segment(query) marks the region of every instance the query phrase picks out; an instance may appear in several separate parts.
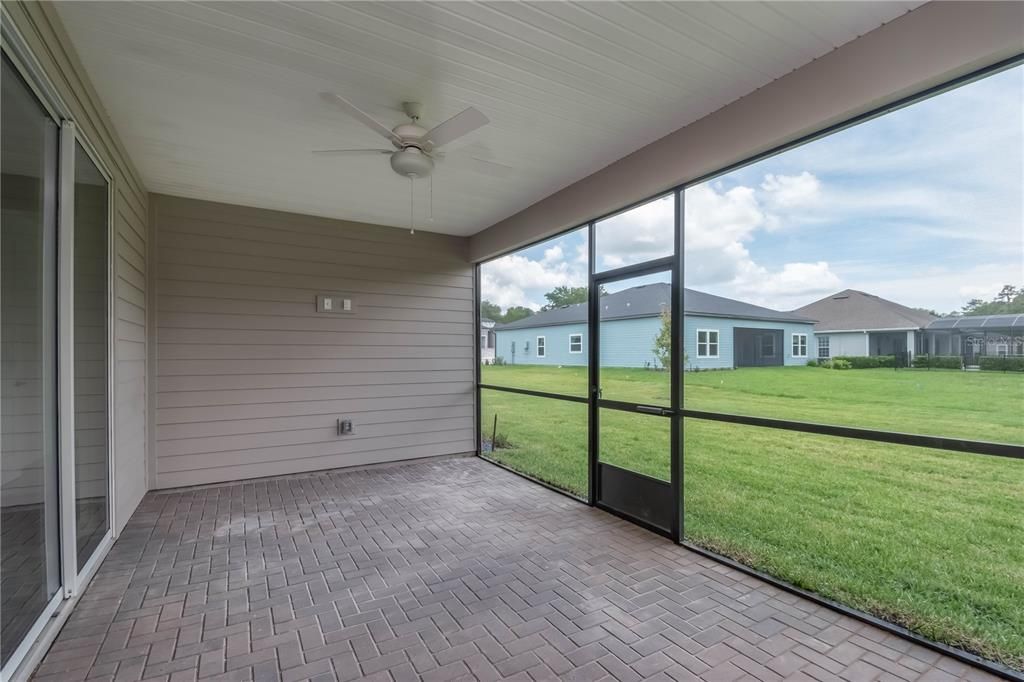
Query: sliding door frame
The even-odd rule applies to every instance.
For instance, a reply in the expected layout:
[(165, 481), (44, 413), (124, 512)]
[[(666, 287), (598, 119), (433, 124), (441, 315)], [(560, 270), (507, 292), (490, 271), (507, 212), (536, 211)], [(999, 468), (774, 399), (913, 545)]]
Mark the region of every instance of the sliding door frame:
[[(50, 646), (116, 539), (115, 431), (116, 387), (116, 232), (114, 226), (116, 189), (113, 174), (92, 143), (74, 123), (72, 111), (49, 78), (4, 7), (0, 12), (0, 48), (58, 128), (57, 209), (56, 233), (57, 259), (55, 264), (57, 359), (56, 371), (58, 508), (59, 530), (58, 542), (61, 585), (1, 671), (0, 682), (27, 678)], [(107, 529), (91, 556), (79, 567), (76, 540), (74, 334), (74, 222), (75, 160), (77, 145), (81, 147), (107, 183), (105, 271), (106, 405), (106, 448), (107, 468), (106, 505)]]

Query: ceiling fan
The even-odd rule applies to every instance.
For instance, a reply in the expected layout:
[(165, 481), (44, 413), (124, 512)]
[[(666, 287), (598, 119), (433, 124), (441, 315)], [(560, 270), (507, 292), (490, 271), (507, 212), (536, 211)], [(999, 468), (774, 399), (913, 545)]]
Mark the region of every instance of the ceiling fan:
[[(398, 174), (410, 179), (410, 191), (412, 200), (411, 184), (413, 180), (430, 177), (436, 160), (444, 158), (444, 154), (438, 148), (470, 133), (489, 123), (489, 119), (475, 107), (470, 107), (428, 130), (419, 125), (423, 106), (417, 102), (402, 102), (402, 109), (412, 122), (400, 124), (390, 129), (336, 93), (323, 92), (321, 98), (364, 124), (389, 141), (393, 148), (363, 149), (336, 149), (314, 150), (315, 155), (344, 155), (389, 154), (392, 169)], [(487, 166), (483, 172), (509, 171), (509, 167), (481, 159), (472, 158), (473, 163)], [(410, 230), (412, 231), (413, 211), (410, 206)]]
[[(447, 120), (428, 130), (419, 125), (423, 106), (417, 102), (402, 102), (402, 109), (412, 122), (400, 124), (390, 129), (336, 93), (320, 93), (323, 100), (335, 106), (367, 126), (391, 142), (393, 148), (365, 149), (332, 149), (316, 150), (312, 153), (322, 155), (387, 154), (391, 156), (391, 165), (394, 171), (403, 177), (426, 178), (433, 171), (434, 161), (446, 157), (438, 148), (466, 135), (489, 123), (489, 119), (475, 107), (469, 107)], [(480, 159), (476, 160), (504, 168), (509, 167)]]

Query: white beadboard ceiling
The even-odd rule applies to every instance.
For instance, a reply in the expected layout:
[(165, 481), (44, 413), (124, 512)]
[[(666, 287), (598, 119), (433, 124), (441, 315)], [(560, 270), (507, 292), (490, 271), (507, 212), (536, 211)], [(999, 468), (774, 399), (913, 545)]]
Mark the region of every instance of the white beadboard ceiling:
[[(459, 235), (471, 235), (629, 153), (725, 105), (921, 4), (917, 2), (532, 3), (280, 2), (58, 2), (60, 16), (149, 191), (402, 227), (409, 223), (409, 182), (391, 172), (387, 156), (313, 157), (311, 149), (387, 146), (375, 133), (320, 101), (319, 91), (337, 91), (389, 126), (405, 121), (399, 102), (410, 99), (424, 103), (423, 124), (429, 127), (473, 104), (492, 122), (452, 147), (450, 158), (439, 163), (433, 179), (433, 223), (427, 223), (427, 183), (416, 183), (416, 221), (419, 228)], [(510, 168), (502, 173), (472, 159), (490, 159)]]

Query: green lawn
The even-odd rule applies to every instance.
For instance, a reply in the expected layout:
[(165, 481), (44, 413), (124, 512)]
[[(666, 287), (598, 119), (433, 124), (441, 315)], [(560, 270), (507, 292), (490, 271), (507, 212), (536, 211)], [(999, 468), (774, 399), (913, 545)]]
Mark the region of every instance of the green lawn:
[[(686, 538), (795, 584), (914, 629), (923, 634), (1024, 670), (1024, 461), (687, 419), (684, 424), (684, 489)], [(1024, 376), (1012, 374), (803, 368), (756, 368), (685, 374), (686, 404), (689, 408), (790, 418), (1015, 443), (1024, 443)], [(574, 493), (587, 494), (586, 405), (486, 390), (482, 391), (482, 431), (489, 442), (496, 412), (499, 432), (508, 445), (488, 454), (505, 464)], [(601, 416), (602, 460), (668, 479), (668, 419), (604, 410)], [(484, 367), (483, 382), (584, 395), (585, 369), (525, 367)], [(667, 374), (642, 370), (604, 370), (603, 397), (658, 404), (668, 400)]]

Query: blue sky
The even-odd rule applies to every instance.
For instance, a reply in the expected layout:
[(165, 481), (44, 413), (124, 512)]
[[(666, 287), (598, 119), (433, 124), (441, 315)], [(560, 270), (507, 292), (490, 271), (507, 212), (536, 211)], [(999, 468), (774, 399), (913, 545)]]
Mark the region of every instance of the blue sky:
[[(950, 312), (972, 297), (991, 298), (1003, 284), (1024, 285), (1024, 66), (1019, 66), (686, 189), (686, 286), (779, 309), (792, 309), (844, 288), (859, 289), (910, 305)], [(579, 231), (486, 264), (482, 270), (483, 296), (501, 305), (541, 306), (545, 292), (561, 284), (582, 286), (586, 281), (586, 234)], [(662, 255), (671, 245), (671, 201), (642, 206), (598, 228), (598, 262), (601, 269)]]

